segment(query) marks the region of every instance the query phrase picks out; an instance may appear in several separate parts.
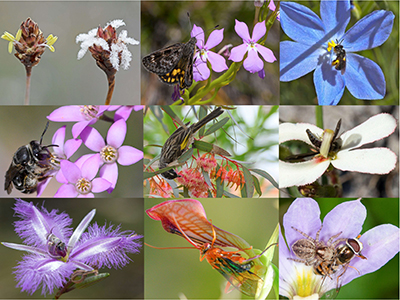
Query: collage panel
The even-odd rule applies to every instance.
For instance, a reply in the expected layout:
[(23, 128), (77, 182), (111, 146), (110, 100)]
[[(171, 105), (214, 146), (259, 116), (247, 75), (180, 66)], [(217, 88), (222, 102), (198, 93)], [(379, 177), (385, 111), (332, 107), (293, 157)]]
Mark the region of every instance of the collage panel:
[(141, 103), (147, 105), (170, 105), (174, 103), (194, 105), (202, 104), (237, 105), (270, 105), (279, 103), (279, 33), (278, 10), (273, 2), (269, 5), (263, 5), (258, 1), (143, 1), (141, 7), (142, 49), (142, 86)]
[(295, 196), (324, 197), (375, 197), (388, 198), (399, 197), (399, 165), (398, 161), (399, 149), (399, 134), (398, 127), (399, 113), (398, 106), (350, 106), (345, 108), (341, 107), (313, 106), (281, 106), (279, 115), (281, 123), (279, 128), (280, 148), (280, 159), (279, 164), (281, 197)]
[[(264, 249), (277, 241), (278, 233), (278, 199), (221, 199), (217, 201), (210, 199), (201, 199), (197, 200), (189, 199), (163, 202), (158, 199), (145, 199), (145, 206), (146, 210), (145, 221), (145, 250), (145, 298), (150, 299), (200, 299), (219, 299), (223, 298), (236, 299), (250, 299), (260, 295), (264, 298), (272, 299), (277, 297), (271, 289), (273, 274), (268, 266), (277, 265), (277, 250), (276, 245), (271, 245), (261, 257), (256, 256)], [(169, 247), (169, 249), (158, 249), (154, 247)], [(158, 222), (161, 218), (162, 224)]]
[(191, 197), (202, 198), (240, 197), (244, 198), (255, 197), (278, 197), (278, 192), (276, 180), (278, 176), (278, 106), (229, 106), (219, 107), (197, 106), (176, 107), (162, 106), (151, 106), (146, 108), (144, 119), (144, 149), (145, 153), (144, 168), (144, 197), (183, 198)]
[[(140, 104), (140, 1), (55, 1), (30, 1), (22, 3), (2, 0), (0, 7), (2, 14), (0, 25), (2, 32), (0, 65), (0, 88), (3, 92), (0, 101), (0, 105), (21, 105), (25, 104), (46, 105), (79, 104), (108, 104)], [(30, 71), (30, 97), (26, 97), (27, 75)], [(7, 54), (7, 41), (10, 47)]]
[(111, 203), (109, 199), (87, 199), (83, 200), (73, 199), (32, 199), (28, 200), (1, 199), (0, 219), (2, 231), (0, 252), (2, 270), (1, 283), (1, 298), (7, 299), (53, 298), (57, 295), (64, 299), (144, 299), (144, 293), (143, 214), (143, 198), (115, 198)]
[(4, 175), (4, 189), (0, 192), (1, 197), (61, 197), (65, 198), (84, 197), (105, 197), (109, 198), (120, 197), (142, 197), (143, 193), (141, 180), (142, 176), (142, 168), (141, 164), (143, 156), (142, 148), (143, 142), (142, 129), (143, 123), (141, 106), (65, 106), (61, 107), (49, 106), (2, 106), (0, 110), (0, 134), (2, 138), (1, 146), (3, 155), (0, 165)]
[(399, 244), (400, 240), (399, 229), (399, 198), (361, 198), (357, 199), (327, 198), (298, 198), (294, 199), (280, 199), (280, 221), (282, 232), (279, 243), (280, 293), (282, 299), (292, 299), (297, 295), (303, 297), (314, 295), (315, 299), (394, 299), (399, 299)]
[(399, 105), (399, 1), (313, 1), (309, 2), (301, 1), (280, 1), (280, 12), (281, 35), (280, 50), (280, 104), (287, 105), (335, 105), (339, 104), (354, 105)]

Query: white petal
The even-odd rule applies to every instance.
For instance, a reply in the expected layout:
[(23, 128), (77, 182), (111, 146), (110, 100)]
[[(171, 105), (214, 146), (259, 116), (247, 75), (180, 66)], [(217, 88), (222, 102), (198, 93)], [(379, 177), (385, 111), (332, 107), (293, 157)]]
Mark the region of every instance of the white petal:
[(337, 155), (337, 159), (331, 161), (332, 165), (336, 168), (345, 171), (354, 171), (363, 173), (378, 174), (386, 174), (394, 169), (397, 161), (397, 155), (387, 148), (373, 148), (371, 149), (363, 149), (348, 151), (340, 151)]
[(330, 161), (329, 159), (321, 162), (317, 162), (313, 159), (305, 162), (295, 163), (287, 163), (279, 160), (279, 184), (280, 188), (283, 188), (293, 186), (299, 186), (308, 184), (312, 183), (318, 179), (326, 170), (329, 167)]
[(306, 123), (283, 123), (279, 125), (279, 143), (282, 143), (291, 140), (299, 140), (311, 145), (312, 145), (305, 130), (309, 129), (312, 133), (322, 136), (323, 130), (315, 125)]
[(382, 113), (374, 116), (370, 118), (366, 121), (352, 129), (342, 134), (341, 137), (343, 141), (342, 149), (352, 149), (384, 138), (392, 134), (397, 126), (397, 122), (395, 118), (391, 115), (386, 113)]
[(112, 21), (111, 21), (106, 24), (105, 28), (109, 26), (107, 25), (110, 25), (116, 29), (122, 26), (125, 26), (126, 25), (124, 21), (121, 19), (117, 19)]

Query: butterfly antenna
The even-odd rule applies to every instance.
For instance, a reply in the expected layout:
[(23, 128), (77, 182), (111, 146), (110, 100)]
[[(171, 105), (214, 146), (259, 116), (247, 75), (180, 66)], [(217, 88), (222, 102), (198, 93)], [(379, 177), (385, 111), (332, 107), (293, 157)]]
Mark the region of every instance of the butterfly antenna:
[(188, 22), (189, 22), (190, 30), (191, 31), (193, 27), (192, 26), (190, 18), (190, 14), (191, 13), (187, 12)]

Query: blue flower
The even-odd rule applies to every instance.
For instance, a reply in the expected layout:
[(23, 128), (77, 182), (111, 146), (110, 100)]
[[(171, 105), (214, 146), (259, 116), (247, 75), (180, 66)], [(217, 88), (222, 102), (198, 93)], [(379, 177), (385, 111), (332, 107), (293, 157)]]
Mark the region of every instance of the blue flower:
[[(386, 84), (384, 75), (380, 67), (371, 60), (354, 53), (355, 52), (374, 48), (383, 44), (388, 38), (392, 31), (394, 16), (392, 12), (383, 10), (375, 11), (360, 20), (345, 33), (345, 29), (350, 20), (350, 14), (351, 8), (350, 1), (321, 1), (320, 8), (321, 19), (306, 6), (290, 2), (281, 2), (280, 10), (282, 30), (294, 41), (284, 41), (280, 43), (280, 81), (290, 81), (299, 78), (314, 70), (314, 83), (318, 99), (320, 105), (336, 105), (340, 100), (346, 87), (355, 98), (367, 100), (382, 99), (386, 92)], [(341, 47), (344, 51), (343, 55), (345, 66), (340, 65), (339, 51)]]

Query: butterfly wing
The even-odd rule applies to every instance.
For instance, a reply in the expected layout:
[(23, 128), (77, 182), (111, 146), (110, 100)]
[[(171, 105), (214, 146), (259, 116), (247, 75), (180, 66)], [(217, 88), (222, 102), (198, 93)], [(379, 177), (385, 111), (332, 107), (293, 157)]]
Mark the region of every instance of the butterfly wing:
[(175, 68), (182, 57), (184, 48), (182, 47), (186, 44), (181, 43), (177, 43), (166, 47), (160, 50), (155, 51), (146, 56), (142, 58), (142, 63), (145, 69), (150, 72), (154, 73), (160, 76), (164, 75), (170, 72)]

